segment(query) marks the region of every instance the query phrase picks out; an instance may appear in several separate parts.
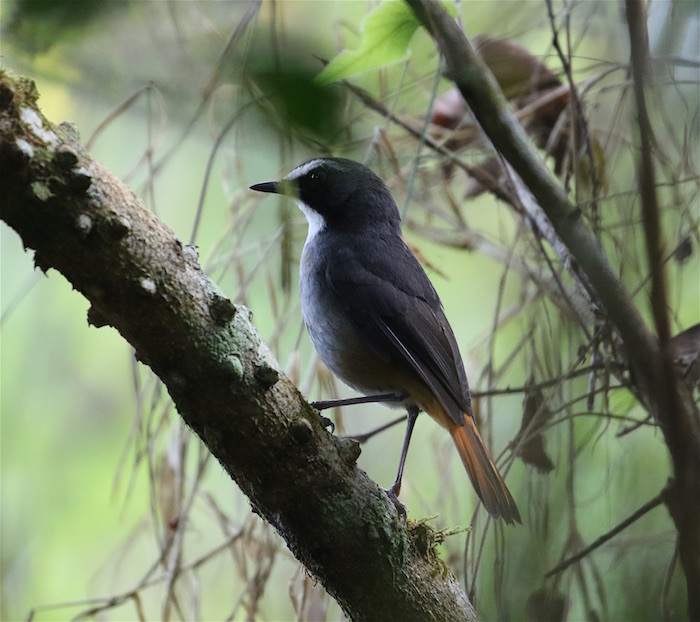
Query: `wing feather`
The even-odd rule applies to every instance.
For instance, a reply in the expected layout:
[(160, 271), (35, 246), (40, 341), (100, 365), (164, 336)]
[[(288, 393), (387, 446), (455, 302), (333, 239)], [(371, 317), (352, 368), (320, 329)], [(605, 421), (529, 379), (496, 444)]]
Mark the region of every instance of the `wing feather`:
[(400, 359), (409, 366), (430, 389), (456, 424), (464, 425), (464, 413), (471, 414), (471, 406), (466, 376), (454, 335), (446, 318), (439, 298), (423, 269), (408, 248), (402, 243), (386, 244), (372, 261), (347, 246), (340, 249), (325, 270), (327, 280), (361, 339), (374, 352), (384, 360)]

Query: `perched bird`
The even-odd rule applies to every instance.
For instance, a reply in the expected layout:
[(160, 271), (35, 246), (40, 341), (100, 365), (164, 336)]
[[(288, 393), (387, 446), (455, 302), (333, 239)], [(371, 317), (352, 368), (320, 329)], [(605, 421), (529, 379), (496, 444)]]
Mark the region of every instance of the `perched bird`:
[(474, 422), (469, 387), (458, 347), (439, 298), (426, 273), (402, 239), (398, 207), (384, 182), (366, 166), (351, 160), (339, 158), (317, 158), (300, 165), (280, 181), (266, 182), (251, 186), (252, 190), (294, 197), (310, 225), (300, 264), (300, 291), (302, 314), (312, 342), (327, 367), (348, 385), (366, 395), (394, 394), (396, 401), (408, 410), (408, 424), (396, 480), (388, 492), (397, 501), (409, 441), (418, 413), (423, 410), (450, 432), (474, 488), (490, 514), (510, 524), (521, 521), (517, 506), (484, 445)]

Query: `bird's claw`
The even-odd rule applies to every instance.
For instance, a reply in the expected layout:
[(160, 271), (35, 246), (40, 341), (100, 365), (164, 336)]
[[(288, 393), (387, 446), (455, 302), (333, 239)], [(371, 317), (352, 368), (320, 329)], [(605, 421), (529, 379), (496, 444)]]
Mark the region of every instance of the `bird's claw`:
[(398, 499), (398, 494), (393, 485), (390, 489), (385, 489), (386, 494), (392, 502), (395, 507), (400, 518), (401, 522), (405, 523), (407, 519), (407, 510), (405, 505)]
[(334, 435), (335, 429), (335, 425), (333, 421), (329, 418), (322, 415), (321, 415), (319, 411), (318, 415), (321, 423), (324, 428), (330, 428), (330, 433)]

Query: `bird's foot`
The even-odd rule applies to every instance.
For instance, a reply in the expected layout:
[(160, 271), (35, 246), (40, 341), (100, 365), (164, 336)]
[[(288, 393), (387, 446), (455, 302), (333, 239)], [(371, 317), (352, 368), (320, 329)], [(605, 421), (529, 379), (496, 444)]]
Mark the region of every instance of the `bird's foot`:
[(319, 412), (318, 411), (318, 416), (321, 423), (324, 428), (330, 428), (330, 433), (334, 435), (335, 429), (335, 425), (333, 421), (329, 418), (324, 416)]
[(388, 489), (384, 489), (387, 495), (394, 505), (400, 518), (401, 522), (405, 523), (407, 519), (407, 510), (405, 505), (400, 501), (398, 497), (399, 490), (393, 485)]

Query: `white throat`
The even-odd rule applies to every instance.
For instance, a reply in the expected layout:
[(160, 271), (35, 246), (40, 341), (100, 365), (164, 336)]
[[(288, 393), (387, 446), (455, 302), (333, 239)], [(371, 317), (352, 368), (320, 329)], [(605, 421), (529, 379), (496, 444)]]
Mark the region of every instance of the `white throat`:
[[(308, 245), (326, 226), (325, 219), (316, 211), (301, 200), (297, 200), (297, 205), (304, 214), (308, 223), (308, 233), (305, 245)], [(285, 178), (285, 180), (292, 181), (304, 176), (322, 164), (324, 159), (314, 159), (299, 166), (290, 172)]]
[(316, 211), (311, 208), (305, 203), (297, 199), (297, 205), (304, 214), (308, 223), (308, 233), (305, 245), (308, 245), (321, 231), (325, 229), (326, 225), (325, 219)]

